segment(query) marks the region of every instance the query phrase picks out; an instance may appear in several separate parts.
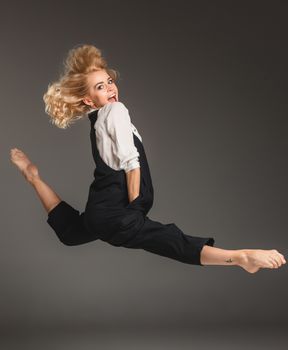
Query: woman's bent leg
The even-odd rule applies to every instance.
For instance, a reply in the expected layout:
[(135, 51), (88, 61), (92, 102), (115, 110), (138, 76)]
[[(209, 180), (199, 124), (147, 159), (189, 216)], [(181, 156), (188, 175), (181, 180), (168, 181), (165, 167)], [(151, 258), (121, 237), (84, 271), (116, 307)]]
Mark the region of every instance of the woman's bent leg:
[(66, 245), (78, 245), (90, 242), (99, 239), (97, 232), (89, 232), (85, 224), (85, 212), (81, 213), (66, 202), (62, 200), (59, 204), (54, 207), (48, 214), (47, 222), (54, 231), (61, 242)]
[(10, 151), (11, 160), (18, 168), (24, 176), (27, 181), (32, 185), (36, 192), (45, 209), (48, 213), (47, 223), (51, 226), (62, 243), (69, 245), (78, 245), (98, 239), (98, 235), (96, 233), (92, 233), (87, 230), (84, 220), (85, 216), (85, 213), (80, 214), (78, 211), (62, 200), (52, 188), (40, 178), (39, 172), (37, 166), (33, 164), (24, 152), (16, 148), (15, 148)]

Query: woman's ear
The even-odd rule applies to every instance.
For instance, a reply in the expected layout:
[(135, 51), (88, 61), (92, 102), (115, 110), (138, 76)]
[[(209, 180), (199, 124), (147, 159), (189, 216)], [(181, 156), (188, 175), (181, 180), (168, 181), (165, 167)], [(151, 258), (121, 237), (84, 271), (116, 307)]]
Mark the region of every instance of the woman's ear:
[(91, 107), (95, 106), (94, 105), (94, 104), (90, 98), (85, 97), (84, 99), (83, 97), (83, 102), (87, 105)]

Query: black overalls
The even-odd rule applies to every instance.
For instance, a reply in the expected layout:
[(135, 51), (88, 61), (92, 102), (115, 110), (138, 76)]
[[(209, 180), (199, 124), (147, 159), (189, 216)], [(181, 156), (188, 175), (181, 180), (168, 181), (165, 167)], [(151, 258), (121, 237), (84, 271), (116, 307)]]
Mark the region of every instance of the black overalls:
[(139, 153), (141, 179), (139, 196), (129, 203), (125, 170), (114, 170), (103, 161), (98, 151), (96, 143), (96, 135), (94, 127), (98, 113), (98, 109), (89, 114), (91, 125), (90, 135), (92, 148), (92, 152), (96, 167), (94, 171), (94, 181), (90, 184), (88, 200), (84, 212), (80, 213), (63, 200), (48, 213), (47, 222), (53, 229), (62, 243), (69, 245), (77, 245), (100, 239), (114, 246), (119, 246), (141, 249), (185, 263), (203, 266), (200, 261), (200, 253), (204, 245), (214, 246), (214, 239), (187, 235), (182, 232), (174, 223), (164, 224), (150, 219), (147, 215), (153, 204), (154, 193), (150, 171), (143, 144), (139, 138), (133, 133), (134, 143)]

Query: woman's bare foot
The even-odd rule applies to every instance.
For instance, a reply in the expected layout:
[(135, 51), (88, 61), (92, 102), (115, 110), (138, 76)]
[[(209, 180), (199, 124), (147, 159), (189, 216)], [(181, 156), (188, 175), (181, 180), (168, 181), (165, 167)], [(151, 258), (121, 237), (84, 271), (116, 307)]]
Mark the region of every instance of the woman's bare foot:
[(23, 174), (26, 179), (34, 188), (42, 203), (44, 207), (48, 213), (59, 203), (61, 202), (61, 198), (57, 194), (51, 187), (40, 178), (36, 165), (31, 162), (24, 152), (16, 148), (10, 149), (11, 160), (19, 169)]
[(36, 165), (31, 162), (24, 152), (16, 148), (14, 148), (10, 150), (10, 158), (13, 163), (17, 166), (24, 176), (29, 183), (33, 183), (34, 180), (39, 178), (39, 174)]
[(240, 256), (238, 265), (250, 273), (255, 273), (261, 268), (272, 268), (270, 269), (279, 268), (282, 264), (286, 264), (286, 261), (283, 255), (274, 249), (270, 250), (254, 249), (241, 249), (240, 252)]

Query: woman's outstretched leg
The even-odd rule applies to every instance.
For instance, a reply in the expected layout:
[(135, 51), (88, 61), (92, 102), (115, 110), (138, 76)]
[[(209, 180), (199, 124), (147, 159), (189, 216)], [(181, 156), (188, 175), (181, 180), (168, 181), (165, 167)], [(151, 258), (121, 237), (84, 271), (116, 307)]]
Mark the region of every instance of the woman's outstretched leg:
[[(286, 263), (284, 256), (276, 250), (248, 249), (229, 250), (214, 247), (214, 241), (213, 237), (199, 237), (186, 234), (174, 223), (164, 224), (138, 214), (141, 219), (141, 226), (139, 230), (127, 240), (121, 242), (122, 236), (119, 234), (112, 237), (115, 241), (108, 240), (109, 243), (135, 249), (143, 249), (152, 253), (171, 258), (181, 262), (196, 265), (215, 265), (238, 266), (250, 273), (255, 273), (261, 268), (277, 268)], [(128, 230), (135, 218), (131, 215), (131, 220), (126, 220), (126, 227)], [(125, 224), (121, 228), (125, 230)]]
[(81, 213), (64, 201), (55, 193), (51, 187), (40, 178), (39, 171), (35, 164), (33, 164), (23, 151), (13, 147), (10, 152), (11, 161), (17, 166), (24, 176), (27, 181), (33, 186), (44, 207), (48, 214), (47, 223), (50, 225), (57, 235), (60, 241), (66, 245), (78, 245), (98, 239), (98, 234), (89, 232), (86, 227), (84, 219), (85, 217), (85, 213)]

